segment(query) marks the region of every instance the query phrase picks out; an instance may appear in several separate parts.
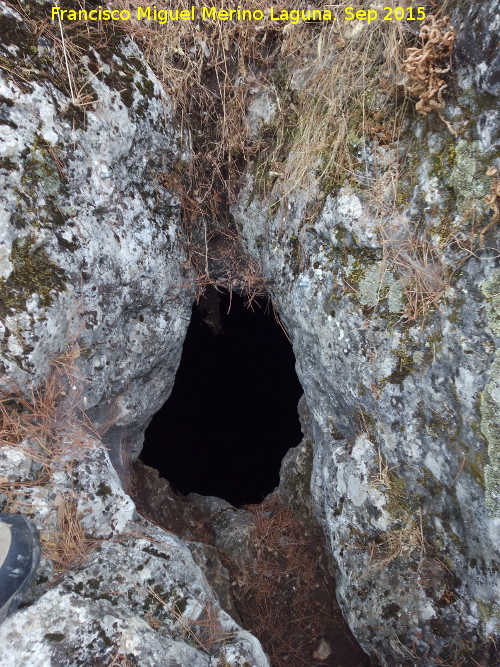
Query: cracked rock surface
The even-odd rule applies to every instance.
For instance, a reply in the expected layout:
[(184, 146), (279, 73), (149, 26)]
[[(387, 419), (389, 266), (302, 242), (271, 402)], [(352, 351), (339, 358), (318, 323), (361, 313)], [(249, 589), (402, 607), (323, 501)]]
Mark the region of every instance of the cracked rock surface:
[[(111, 664), (209, 667), (248, 664), (267, 667), (269, 663), (257, 639), (239, 627), (224, 611), (184, 541), (141, 518), (123, 487), (126, 461), (139, 453), (145, 425), (170, 394), (190, 313), (193, 294), (181, 237), (179, 198), (162, 186), (158, 176), (185, 159), (177, 132), (172, 128), (169, 102), (135, 45), (125, 39), (87, 50), (78, 73), (88, 105), (73, 104), (65, 81), (54, 68), (52, 44), (44, 36), (36, 38), (25, 17), (1, 2), (0, 53), (17, 63), (17, 74), (1, 68), (0, 97), (3, 136), (0, 145), (0, 318), (1, 386), (29, 396), (31, 389), (44, 386), (52, 360), (71, 348), (70, 369), (65, 387), (67, 401), (86, 409), (97, 431), (106, 433), (106, 447), (83, 429), (73, 428), (60, 437), (61, 451), (53, 455), (48, 471), (42, 464), (50, 453), (28, 438), (20, 446), (4, 446), (0, 453), (0, 506), (29, 513), (41, 531), (45, 554), (25, 605), (0, 625), (0, 665), (74, 665)], [(35, 18), (44, 18), (43, 7), (34, 5)], [(55, 421), (54, 429), (64, 430), (66, 424)]]
[[(312, 174), (308, 188), (285, 195), (278, 174), (264, 197), (248, 167), (232, 213), (248, 254), (261, 269), (266, 288), (292, 340), (304, 396), (300, 406), (305, 442), (284, 458), (279, 494), (300, 517), (304, 504), (321, 524), (343, 614), (364, 651), (384, 665), (496, 664), (500, 617), (499, 292), (498, 225), (490, 227), (473, 252), (467, 252), (466, 219), (471, 206), (491, 218), (485, 202), (492, 180), (485, 173), (498, 161), (498, 0), (468, 6), (459, 2), (451, 17), (457, 33), (452, 87), (441, 117), (412, 117), (397, 145), (376, 145), (372, 137), (364, 139), (360, 167), (364, 181), (376, 183), (379, 166), (390, 169), (403, 153), (411, 167), (401, 175), (402, 200), (394, 202), (383, 184), (376, 187), (382, 210), (349, 178), (326, 192)], [(25, 17), (1, 1), (0, 53), (16, 62), (17, 74), (0, 68), (0, 361), (0, 387), (28, 395), (47, 380), (51, 361), (70, 348), (73, 353), (75, 391), (106, 446), (86, 432), (73, 442), (74, 430), (65, 436), (71, 455), (55, 457), (47, 483), (36, 444), (27, 437), (21, 447), (3, 446), (0, 457), (0, 506), (28, 511), (42, 532), (46, 553), (26, 604), (0, 626), (0, 666), (113, 664), (266, 667), (269, 663), (258, 641), (233, 620), (227, 568), (217, 554), (223, 550), (245, 563), (250, 525), (248, 513), (232, 510), (223, 500), (193, 496), (183, 511), (183, 539), (140, 517), (127, 491), (127, 462), (139, 455), (147, 423), (171, 393), (194, 294), (182, 239), (179, 198), (160, 177), (185, 167), (187, 157), (173, 123), (169, 102), (135, 44), (121, 38), (86, 50), (80, 61), (77, 101), (54, 65), (54, 45), (42, 34), (28, 29)], [(438, 304), (419, 318), (408, 318), (410, 277), (427, 270), (437, 285), (446, 284)], [(262, 123), (271, 124), (278, 106), (260, 93), (248, 111), (251, 136), (257, 137)], [(431, 261), (404, 246), (413, 226), (424, 231)], [(58, 570), (57, 559), (69, 560), (59, 536), (71, 528), (74, 540), (69, 569)], [(218, 550), (204, 547), (198, 519), (205, 511), (214, 519), (204, 529)], [(175, 527), (181, 503), (162, 507), (166, 522)], [(148, 473), (161, 507), (162, 483)], [(318, 655), (327, 655), (329, 646), (317, 644)]]
[(50, 361), (77, 339), (81, 350), (81, 375), (93, 378), (85, 390), (85, 404), (96, 425), (113, 424), (107, 435), (113, 461), (119, 468), (123, 449), (133, 456), (139, 452), (144, 426), (170, 393), (190, 313), (192, 294), (183, 264), (185, 257), (179, 234), (180, 206), (177, 196), (162, 186), (157, 175), (169, 170), (174, 161), (184, 159), (176, 131), (172, 129), (169, 101), (133, 43), (117, 40), (99, 52), (92, 48), (81, 60), (81, 84), (95, 102), (84, 107), (76, 106), (53, 70), (48, 40), (36, 40), (23, 17), (3, 4), (2, 52), (15, 59), (21, 71), (37, 73), (15, 77), (2, 69), (0, 96), (3, 117), (0, 168), (0, 287), (1, 305), (0, 344), (3, 387), (39, 385), (46, 377)]
[[(366, 652), (387, 664), (429, 664), (458, 658), (495, 661), (499, 616), (500, 520), (498, 474), (498, 362), (494, 363), (498, 340), (498, 226), (490, 227), (482, 248), (472, 255), (442, 243), (448, 229), (460, 230), (470, 205), (482, 206), (490, 184), (485, 171), (498, 162), (498, 52), (495, 35), (499, 18), (497, 1), (457, 8), (451, 16), (458, 33), (454, 75), (458, 88), (442, 113), (456, 136), (438, 119), (413, 117), (403, 130), (398, 149), (413, 165), (402, 184), (408, 199), (392, 206), (392, 212), (380, 214), (364, 190), (347, 182), (326, 194), (312, 173), (309, 186), (287, 195), (290, 185), (275, 178), (267, 196), (262, 197), (251, 166), (232, 212), (249, 253), (262, 269), (274, 303), (292, 339), (298, 374), (310, 414), (310, 437), (314, 448), (310, 489), (313, 511), (322, 523), (337, 572), (337, 596), (350, 627)], [(416, 269), (433, 271), (439, 265), (450, 279), (437, 308), (414, 320), (407, 318), (409, 278)], [(387, 248), (407, 240), (413, 224), (426, 228), (439, 252), (427, 267), (411, 249), (388, 256)], [(395, 145), (379, 146), (367, 136), (358, 180), (378, 178), (369, 165), (393, 165)], [(392, 198), (380, 181), (376, 196)]]

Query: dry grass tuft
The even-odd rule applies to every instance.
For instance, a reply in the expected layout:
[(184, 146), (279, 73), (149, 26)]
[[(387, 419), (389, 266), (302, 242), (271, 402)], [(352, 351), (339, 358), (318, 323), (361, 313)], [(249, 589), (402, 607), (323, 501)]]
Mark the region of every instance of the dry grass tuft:
[(13, 387), (10, 392), (0, 392), (0, 446), (15, 446), (47, 470), (71, 466), (71, 461), (82, 449), (93, 446), (85, 435), (90, 432), (96, 434), (82, 406), (85, 380), (74, 367), (81, 353), (78, 345), (73, 345), (63, 354), (53, 360), (43, 389), (32, 389), (30, 398), (26, 398), (19, 388)]
[[(381, 143), (389, 143), (398, 137), (404, 105), (403, 97), (398, 93), (397, 83), (400, 78), (407, 28), (404, 22), (378, 21), (368, 27), (360, 23), (355, 26), (343, 20), (338, 20), (315, 29), (306, 23), (299, 24), (286, 32), (281, 49), (281, 57), (290, 63), (290, 70), (294, 72), (290, 83), (295, 89), (294, 116), (287, 111), (292, 139), (286, 136), (286, 121), (284, 142), (288, 144), (289, 158), (283, 168), (284, 194), (285, 198), (296, 189), (308, 186), (313, 176), (329, 186), (354, 177), (359, 163), (358, 152), (371, 136)], [(341, 18), (348, 1), (335, 4), (334, 14)], [(359, 6), (367, 9), (371, 2), (360, 2)], [(275, 154), (283, 151), (278, 141)]]
[(188, 245), (191, 262), (196, 271), (196, 294), (197, 302), (203, 296), (207, 287), (226, 289), (231, 295), (233, 291), (246, 295), (247, 305), (251, 305), (255, 299), (265, 296), (266, 290), (264, 280), (256, 263), (250, 258), (244, 255), (239, 237), (235, 231), (231, 230), (217, 232), (209, 229), (209, 225), (205, 219), (203, 223), (204, 237), (203, 242), (197, 244), (191, 235)]
[(422, 527), (415, 519), (411, 518), (401, 526), (385, 533), (382, 540), (376, 544), (372, 544), (372, 556), (370, 564), (370, 571), (376, 571), (386, 568), (391, 562), (400, 557), (408, 558), (413, 554), (418, 551), (422, 560), (426, 550), (427, 545), (422, 532)]
[(192, 619), (185, 620), (181, 614), (173, 609), (174, 614), (183, 627), (184, 636), (189, 636), (201, 650), (210, 655), (216, 654), (224, 645), (232, 640), (235, 636), (235, 632), (229, 632), (222, 627), (217, 611), (212, 603), (209, 602), (205, 604), (201, 613), (196, 620)]
[(119, 650), (111, 657), (111, 661), (109, 662), (107, 667), (137, 667), (137, 663), (134, 657), (130, 658)]
[(52, 562), (57, 581), (66, 570), (75, 568), (84, 561), (90, 552), (95, 548), (97, 541), (87, 537), (81, 523), (81, 516), (78, 511), (76, 499), (72, 491), (65, 497), (58, 495), (54, 502), (54, 507), (57, 511), (57, 524), (55, 529), (51, 531), (42, 531), (41, 539), (43, 552)]
[(405, 492), (397, 482), (397, 478), (393, 472), (393, 471), (397, 466), (393, 468), (389, 468), (388, 464), (379, 452), (378, 455), (378, 473), (371, 478), (371, 485), (377, 490), (390, 496), (398, 503), (402, 501), (406, 501), (407, 497)]
[[(438, 306), (449, 287), (453, 271), (443, 261), (443, 253), (446, 248), (437, 245), (430, 235), (427, 229), (421, 230), (413, 227), (410, 223), (404, 230), (398, 229), (397, 233), (392, 235), (390, 226), (381, 226), (380, 231), (384, 252), (385, 265), (391, 270), (402, 276), (402, 284), (405, 297), (405, 316), (408, 321), (413, 321), (419, 318), (425, 318), (430, 311)], [(448, 247), (453, 244), (454, 240), (452, 236), (448, 240)], [(460, 263), (456, 263), (454, 271), (458, 270)]]
[[(214, 655), (228, 642), (234, 638), (235, 633), (229, 632), (223, 628), (220, 621), (218, 612), (213, 603), (209, 601), (204, 604), (201, 613), (197, 615), (197, 619), (191, 618), (185, 618), (175, 605), (167, 604), (155, 590), (148, 586), (146, 591), (172, 614), (181, 627), (181, 635), (183, 640), (190, 640), (199, 649), (209, 655)], [(151, 616), (147, 621), (154, 626), (160, 623), (157, 619)]]
[[(392, 225), (390, 212), (378, 228), (378, 233), (383, 249), (383, 261), (381, 267), (381, 286), (382, 284), (384, 271), (389, 270), (400, 276), (400, 283), (403, 289), (405, 306), (404, 317), (409, 321), (421, 320), (425, 322), (427, 315), (434, 310), (439, 309), (440, 304), (449, 292), (455, 277), (465, 262), (472, 256), (477, 256), (478, 251), (484, 249), (484, 239), (487, 232), (500, 221), (500, 182), (496, 167), (490, 167), (485, 174), (493, 179), (489, 194), (483, 199), (470, 200), (466, 209), (456, 220), (449, 220), (437, 226), (409, 220), (403, 223), (400, 219)], [(499, 253), (497, 247), (488, 248), (498, 257)], [(492, 214), (489, 220), (487, 209), (484, 204), (489, 208)]]
[(378, 457), (379, 468), (377, 474), (372, 477), (370, 485), (386, 496), (387, 500), (386, 508), (397, 522), (396, 527), (382, 534), (377, 541), (371, 543), (370, 571), (377, 571), (387, 566), (398, 557), (409, 557), (418, 550), (422, 561), (428, 546), (423, 533), (423, 522), (421, 509), (418, 514), (418, 519), (409, 512), (409, 500), (404, 481), (397, 477), (379, 452)]

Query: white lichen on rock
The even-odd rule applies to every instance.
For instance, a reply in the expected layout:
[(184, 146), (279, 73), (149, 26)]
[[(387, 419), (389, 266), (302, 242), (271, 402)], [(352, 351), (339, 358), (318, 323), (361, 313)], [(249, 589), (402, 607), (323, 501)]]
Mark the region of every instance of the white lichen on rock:
[[(488, 450), (489, 462), (486, 466), (484, 472), (485, 476), (486, 504), (492, 517), (500, 518), (500, 350), (497, 349), (495, 359), (490, 371), (490, 380), (481, 394), (481, 428), (488, 441)], [(482, 286), (483, 293), (490, 301), (488, 312), (488, 323), (495, 335), (500, 338), (500, 271), (496, 271)]]
[(385, 298), (387, 298), (387, 309), (389, 313), (397, 313), (403, 311), (403, 288), (401, 279), (396, 279), (393, 274), (387, 267), (385, 263), (371, 266), (366, 269), (364, 277), (359, 282), (359, 300), (361, 305), (375, 307)]

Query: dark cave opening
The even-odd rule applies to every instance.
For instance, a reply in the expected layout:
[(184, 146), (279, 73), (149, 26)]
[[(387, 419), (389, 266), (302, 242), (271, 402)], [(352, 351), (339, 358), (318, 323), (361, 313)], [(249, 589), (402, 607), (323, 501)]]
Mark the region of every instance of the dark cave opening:
[(235, 506), (259, 502), (278, 485), (281, 460), (289, 448), (296, 446), (302, 437), (297, 408), (302, 389), (295, 372), (295, 360), (292, 348), (267, 301), (253, 302), (253, 309), (247, 308), (242, 297), (209, 289), (193, 310), (172, 395), (153, 418), (147, 430), (141, 459), (145, 464), (155, 468), (169, 481), (174, 489), (185, 495), (191, 492), (223, 498)]

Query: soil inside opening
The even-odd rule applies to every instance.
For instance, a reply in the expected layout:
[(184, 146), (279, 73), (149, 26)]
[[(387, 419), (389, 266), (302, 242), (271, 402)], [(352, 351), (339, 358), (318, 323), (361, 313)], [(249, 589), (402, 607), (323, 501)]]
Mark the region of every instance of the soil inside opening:
[(248, 309), (242, 296), (208, 289), (205, 295), (195, 304), (172, 394), (148, 427), (141, 456), (142, 462), (154, 468), (182, 494), (195, 493), (223, 498), (236, 507), (249, 503), (258, 503), (278, 485), (280, 463), (288, 449), (297, 445), (302, 438), (297, 408), (302, 389), (295, 372), (293, 351), (268, 302), (263, 300), (256, 301)]
[(140, 513), (185, 540), (217, 596), (220, 604), (238, 623), (259, 638), (274, 667), (366, 667), (371, 663), (351, 634), (336, 602), (334, 582), (325, 552), (324, 537), (306, 498), (308, 481), (304, 482), (300, 472), (291, 492), (273, 491), (278, 486), (280, 464), (288, 449), (300, 445), (293, 455), (302, 461), (297, 469), (308, 471), (313, 447), (302, 435), (296, 406), (303, 391), (294, 370), (295, 358), (287, 338), (266, 301), (256, 303), (251, 311), (240, 296), (208, 290), (205, 298), (195, 305), (172, 395), (150, 424), (141, 458), (132, 466), (132, 495)]
[(327, 559), (322, 531), (304, 500), (299, 509), (288, 504), (290, 499), (277, 493), (271, 494), (261, 503), (236, 510), (223, 501), (196, 495), (185, 497), (173, 492), (168, 482), (157, 475), (158, 471), (138, 461), (133, 465), (132, 496), (141, 514), (185, 540), (195, 560), (202, 569), (216, 595), (221, 606), (240, 625), (254, 634), (261, 642), (273, 667), (367, 667), (378, 664), (365, 655), (348, 628), (336, 600), (335, 585)]

